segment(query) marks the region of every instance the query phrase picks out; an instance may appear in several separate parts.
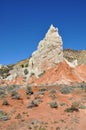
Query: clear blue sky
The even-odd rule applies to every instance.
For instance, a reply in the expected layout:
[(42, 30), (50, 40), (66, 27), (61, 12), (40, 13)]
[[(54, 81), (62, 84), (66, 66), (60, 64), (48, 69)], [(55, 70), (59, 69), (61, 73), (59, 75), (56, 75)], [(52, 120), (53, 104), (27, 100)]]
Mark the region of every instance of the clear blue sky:
[(68, 48), (75, 49), (79, 50), (86, 49), (86, 0), (0, 0), (0, 63), (5, 65), (6, 64), (16, 63), (18, 61), (26, 58), (30, 56), (34, 50), (36, 50), (38, 43), (45, 35), (45, 34), (52, 23), (55, 27), (58, 27), (60, 35), (62, 36), (64, 48)]

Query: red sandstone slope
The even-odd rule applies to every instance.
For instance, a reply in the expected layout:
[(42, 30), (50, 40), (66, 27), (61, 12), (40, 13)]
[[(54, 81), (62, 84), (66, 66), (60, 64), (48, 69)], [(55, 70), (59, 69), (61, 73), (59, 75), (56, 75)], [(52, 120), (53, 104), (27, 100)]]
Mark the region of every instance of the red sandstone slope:
[(81, 82), (86, 80), (86, 72), (85, 74), (86, 70), (86, 65), (81, 65), (77, 66), (74, 68), (70, 67), (66, 62), (65, 60), (64, 62), (60, 62), (57, 66), (46, 71), (46, 73), (39, 78), (37, 79), (33, 77), (33, 78), (29, 80), (29, 83), (33, 82), (39, 84), (44, 84), (49, 83), (47, 84), (55, 83), (64, 84), (68, 84), (72, 82)]
[[(28, 83), (41, 84), (52, 84), (56, 83), (61, 84), (68, 84), (76, 82), (79, 82), (86, 81), (86, 65), (81, 65), (77, 66), (74, 68), (70, 67), (67, 63), (66, 61), (62, 62), (61, 62), (55, 66), (55, 67), (48, 70), (41, 76), (38, 78), (37, 78), (33, 76), (31, 76), (33, 77), (28, 79)], [(19, 77), (17, 78), (16, 78), (12, 81), (4, 81), (5, 84), (12, 85), (12, 84), (23, 85), (25, 84), (24, 79), (23, 77)], [(1, 81), (0, 84), (2, 84), (1, 82), (3, 81)]]

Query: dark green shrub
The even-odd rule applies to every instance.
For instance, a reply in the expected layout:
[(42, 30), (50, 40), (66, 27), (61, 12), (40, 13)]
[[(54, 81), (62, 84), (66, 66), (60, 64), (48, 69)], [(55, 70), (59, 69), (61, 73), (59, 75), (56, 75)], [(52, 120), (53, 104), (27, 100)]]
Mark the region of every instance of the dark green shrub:
[(35, 75), (35, 73), (31, 73), (30, 76), (31, 77)]
[(15, 118), (16, 119), (21, 119), (22, 117), (20, 113), (19, 112)]
[(26, 64), (25, 67), (28, 67), (28, 64)]
[(43, 88), (39, 88), (39, 90), (38, 94), (40, 95), (44, 95), (47, 90), (46, 88), (42, 87)]
[(44, 75), (45, 73), (45, 71), (44, 71), (37, 76), (40, 77)]
[(24, 71), (25, 76), (26, 75), (28, 74), (28, 70), (26, 68)]
[(0, 121), (5, 121), (10, 120), (10, 119), (9, 115), (5, 112), (1, 110), (0, 111)]
[(50, 94), (56, 94), (56, 91), (53, 87), (50, 91)]
[(20, 100), (21, 98), (20, 94), (17, 93), (19, 92), (13, 91), (12, 90), (11, 97), (13, 99), (15, 99)]
[(54, 94), (50, 94), (49, 96), (52, 100), (57, 99), (57, 96)]
[(65, 112), (75, 112), (73, 111), (78, 112), (79, 110), (79, 102), (73, 102), (71, 106), (71, 107), (66, 109)]
[(5, 99), (3, 99), (2, 105), (9, 105), (8, 101)]
[(43, 92), (47, 91), (47, 88), (41, 87), (43, 88), (39, 88), (39, 91)]
[(49, 103), (51, 108), (58, 108), (58, 105), (56, 101), (53, 101)]
[(29, 108), (38, 107), (38, 103), (37, 100), (31, 100), (28, 106), (26, 107)]
[(81, 106), (80, 104), (79, 109), (86, 109), (86, 106), (82, 105)]
[(24, 68), (24, 65), (22, 63), (21, 67)]
[(0, 88), (0, 97), (3, 98), (6, 96), (6, 93), (4, 89)]
[(32, 95), (34, 93), (32, 89), (32, 87), (28, 86), (27, 85), (26, 92), (27, 95)]
[(60, 92), (63, 94), (68, 94), (72, 92), (72, 88), (71, 88), (67, 86), (66, 86), (62, 88), (61, 87)]

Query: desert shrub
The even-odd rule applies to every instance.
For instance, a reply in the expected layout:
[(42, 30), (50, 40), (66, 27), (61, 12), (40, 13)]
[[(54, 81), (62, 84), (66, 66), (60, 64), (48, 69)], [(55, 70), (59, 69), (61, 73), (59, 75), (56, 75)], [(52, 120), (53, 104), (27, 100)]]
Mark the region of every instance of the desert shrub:
[(81, 83), (81, 87), (86, 93), (86, 83), (84, 82)]
[(35, 75), (35, 73), (31, 73), (30, 76), (31, 77)]
[(25, 67), (28, 67), (28, 64), (26, 64)]
[(76, 101), (72, 103), (71, 107), (66, 109), (65, 112), (74, 112), (74, 111), (78, 112), (79, 110), (79, 102), (76, 102)]
[(50, 94), (56, 94), (56, 91), (53, 87), (50, 91)]
[(28, 95), (32, 95), (34, 93), (31, 86), (27, 86), (26, 91), (27, 96)]
[(24, 68), (24, 65), (22, 63), (21, 67)]
[(10, 85), (12, 86), (7, 86), (6, 90), (8, 93), (12, 93), (14, 91), (18, 91), (16, 90), (20, 89), (21, 86), (15, 85)]
[(49, 103), (51, 108), (58, 108), (58, 105), (56, 101), (53, 101)]
[(86, 106), (82, 105), (81, 106), (80, 104), (79, 109), (86, 109)]
[(79, 108), (80, 104), (81, 103), (76, 101), (72, 103), (71, 108)]
[(20, 94), (16, 91), (12, 91), (11, 96), (12, 99), (15, 99), (20, 100), (21, 98)]
[(3, 99), (2, 105), (9, 105), (8, 101), (5, 99)]
[(3, 79), (9, 76), (11, 74), (8, 72), (11, 72), (9, 71), (13, 69), (13, 65), (9, 65), (5, 67), (2, 67), (0, 70), (0, 75), (1, 75)]
[(57, 99), (57, 96), (54, 94), (50, 94), (49, 96), (52, 100)]
[(0, 97), (3, 98), (6, 96), (6, 91), (4, 89), (0, 88)]
[(15, 118), (16, 119), (21, 119), (22, 117), (20, 113), (18, 113)]
[(25, 76), (26, 75), (28, 74), (28, 70), (26, 68), (24, 71)]
[(38, 107), (38, 103), (37, 100), (31, 100), (28, 106), (26, 107), (29, 108)]
[(39, 130), (46, 130), (46, 128), (41, 126), (40, 126)]
[(39, 90), (38, 94), (40, 95), (44, 95), (47, 90), (46, 88), (42, 87), (43, 88), (39, 88)]
[(61, 101), (60, 106), (64, 106), (65, 104), (66, 103), (62, 102)]
[(6, 121), (10, 119), (9, 115), (5, 112), (1, 110), (0, 111), (0, 121)]
[(37, 76), (40, 77), (44, 75), (45, 73), (45, 71), (44, 71)]
[(63, 94), (68, 94), (72, 92), (72, 88), (67, 86), (66, 86), (62, 88), (61, 87), (60, 92)]
[(40, 90), (38, 91), (43, 92), (48, 91), (46, 90), (48, 89), (43, 87), (38, 89)]

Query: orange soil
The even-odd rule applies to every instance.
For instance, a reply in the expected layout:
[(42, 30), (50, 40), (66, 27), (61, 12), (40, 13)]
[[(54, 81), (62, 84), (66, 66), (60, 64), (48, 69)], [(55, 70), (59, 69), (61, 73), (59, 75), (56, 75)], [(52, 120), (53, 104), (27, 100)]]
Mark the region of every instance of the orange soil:
[[(42, 122), (45, 122), (45, 125), (42, 124), (43, 127), (46, 127), (46, 130), (56, 130), (57, 127), (60, 130), (86, 130), (86, 122), (85, 124), (86, 118), (86, 111), (85, 109), (81, 110), (80, 108), (79, 112), (68, 113), (64, 112), (65, 108), (69, 108), (72, 103), (72, 102), (77, 101), (84, 102), (84, 98), (82, 101), (83, 94), (85, 94), (86, 95), (84, 92), (81, 92), (81, 94), (74, 93), (66, 95), (61, 94), (58, 89), (56, 94), (57, 98), (57, 99), (54, 100), (58, 102), (58, 109), (50, 108), (49, 102), (53, 100), (50, 96), (49, 98), (49, 91), (46, 92), (44, 96), (41, 96), (41, 97), (43, 101), (38, 107), (29, 109), (28, 110), (27, 106), (30, 100), (33, 99), (38, 90), (38, 88), (34, 88), (34, 95), (31, 96), (31, 99), (28, 99), (26, 97), (25, 91), (26, 90), (22, 89), (18, 92), (21, 94), (21, 100), (17, 100), (11, 99), (10, 95), (6, 98), (8, 101), (10, 105), (8, 106), (3, 106), (2, 103), (2, 99), (0, 99), (0, 109), (5, 111), (6, 112), (10, 114), (11, 119), (7, 121), (0, 121), (0, 130), (26, 130), (30, 129), (28, 127), (33, 125), (29, 123), (34, 120), (38, 120)], [(21, 118), (20, 119), (16, 119), (16, 118), (19, 113), (21, 116)], [(62, 106), (59, 104), (61, 103), (64, 102), (65, 104), (66, 105)], [(32, 130), (35, 130), (33, 127)], [(84, 103), (85, 104), (86, 106), (86, 103)], [(35, 126), (34, 124), (33, 126)], [(39, 130), (38, 128), (37, 130)]]

